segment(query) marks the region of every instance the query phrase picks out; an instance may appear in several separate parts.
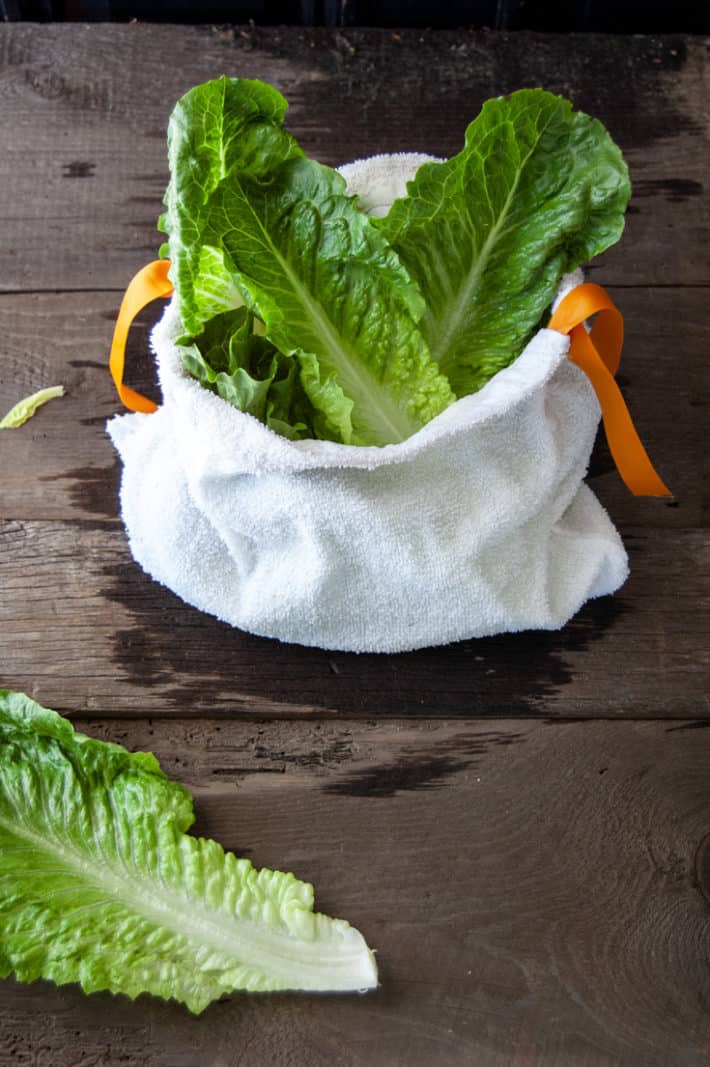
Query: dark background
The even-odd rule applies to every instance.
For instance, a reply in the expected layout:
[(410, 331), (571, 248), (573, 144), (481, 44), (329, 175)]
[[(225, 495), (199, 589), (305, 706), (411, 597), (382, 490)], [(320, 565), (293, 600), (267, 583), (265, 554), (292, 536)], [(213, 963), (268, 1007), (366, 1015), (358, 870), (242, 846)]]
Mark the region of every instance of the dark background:
[(710, 2), (703, 0), (679, 0), (661, 5), (639, 0), (478, 0), (23, 0), (0, 0), (0, 20), (65, 21), (124, 21), (135, 19), (176, 23), (247, 23), (252, 20), (259, 25), (317, 25), (335, 27), (360, 26), (454, 28), (468, 26), (505, 30), (527, 29), (557, 32), (658, 33), (673, 32), (710, 33)]

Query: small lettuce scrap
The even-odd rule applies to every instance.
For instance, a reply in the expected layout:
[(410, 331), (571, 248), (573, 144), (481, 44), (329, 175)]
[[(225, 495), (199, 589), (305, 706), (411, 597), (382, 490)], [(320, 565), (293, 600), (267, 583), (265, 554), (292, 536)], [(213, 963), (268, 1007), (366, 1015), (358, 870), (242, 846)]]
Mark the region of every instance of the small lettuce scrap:
[(375, 960), (360, 933), (344, 921), (313, 912), (313, 887), (288, 873), (254, 868), (250, 862), (225, 852), (216, 841), (189, 836), (187, 831), (195, 819), (188, 790), (166, 777), (152, 753), (129, 753), (123, 746), (97, 741), (74, 731), (69, 721), (18, 693), (0, 690), (0, 974), (27, 982), (44, 977), (58, 984), (78, 982), (86, 992), (108, 990), (134, 998), (144, 992), (181, 1001), (195, 1014), (229, 991), (313, 990), (326, 991), (366, 990), (377, 985)]
[(38, 409), (52, 399), (63, 396), (65, 391), (62, 385), (43, 388), (31, 395), (24, 398), (14, 405), (6, 415), (0, 421), (0, 429), (18, 428), (36, 413)]

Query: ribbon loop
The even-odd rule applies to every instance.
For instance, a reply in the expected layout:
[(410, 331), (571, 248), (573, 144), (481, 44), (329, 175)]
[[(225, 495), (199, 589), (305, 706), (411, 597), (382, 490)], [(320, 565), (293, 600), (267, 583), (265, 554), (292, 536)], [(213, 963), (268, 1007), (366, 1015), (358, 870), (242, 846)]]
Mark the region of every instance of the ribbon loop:
[[(619, 367), (624, 333), (622, 315), (603, 288), (593, 283), (583, 283), (570, 292), (561, 302), (550, 321), (549, 328), (570, 336), (569, 359), (583, 370), (591, 382), (600, 405), (608, 445), (621, 478), (634, 495), (668, 497), (672, 494), (655, 470), (634, 426), (631, 416), (614, 376)], [(584, 321), (596, 313), (596, 319), (590, 333), (585, 330)]]
[(121, 401), (129, 410), (149, 414), (157, 410), (158, 405), (129, 387), (124, 385), (123, 380), (125, 365), (125, 350), (129, 329), (135, 317), (144, 307), (155, 299), (171, 295), (173, 287), (168, 278), (170, 260), (157, 260), (142, 268), (130, 282), (123, 297), (114, 331), (109, 362), (109, 369)]

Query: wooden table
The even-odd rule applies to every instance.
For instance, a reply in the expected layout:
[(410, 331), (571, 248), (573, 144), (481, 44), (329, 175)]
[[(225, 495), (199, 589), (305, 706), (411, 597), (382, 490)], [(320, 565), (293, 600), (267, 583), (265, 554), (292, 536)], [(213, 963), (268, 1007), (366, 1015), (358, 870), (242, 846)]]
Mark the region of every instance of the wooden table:
[[(196, 828), (258, 864), (287, 869), (316, 884), (319, 909), (348, 917), (378, 950), (382, 988), (368, 997), (233, 996), (195, 1019), (175, 1004), (83, 994), (75, 987), (0, 983), (0, 1064), (201, 1067), (256, 1065), (397, 1067), (699, 1067), (710, 1062), (710, 749), (707, 498), (708, 321), (708, 42), (701, 39), (368, 31), (340, 33), (287, 30), (14, 24), (0, 27), (0, 413), (41, 385), (64, 383), (69, 395), (45, 408), (19, 432), (0, 434), (0, 680), (73, 717), (89, 734), (156, 752), (166, 770), (194, 792), (199, 820)], [(289, 125), (309, 153), (330, 164), (379, 151), (417, 149), (448, 156), (485, 97), (540, 83), (602, 119), (625, 150), (635, 188), (624, 241), (592, 266), (591, 278), (607, 284), (628, 322), (621, 381), (643, 439), (678, 499), (673, 504), (630, 497), (600, 444), (589, 481), (621, 529), (631, 557), (632, 578), (617, 596), (589, 604), (562, 632), (507, 636), (405, 655), (355, 656), (284, 646), (234, 631), (182, 604), (133, 564), (117, 512), (119, 465), (103, 427), (119, 405), (106, 371), (107, 351), (121, 292), (134, 271), (157, 254), (156, 221), (166, 180), (165, 126), (173, 101), (191, 85), (224, 72), (275, 83), (291, 101)], [(134, 330), (131, 359), (144, 347), (155, 309)]]

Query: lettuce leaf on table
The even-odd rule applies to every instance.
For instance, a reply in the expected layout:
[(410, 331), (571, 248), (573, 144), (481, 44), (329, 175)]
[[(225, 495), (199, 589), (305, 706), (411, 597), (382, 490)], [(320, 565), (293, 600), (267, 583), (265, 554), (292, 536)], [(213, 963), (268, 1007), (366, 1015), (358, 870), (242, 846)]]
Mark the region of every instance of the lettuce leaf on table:
[(322, 437), (353, 444), (384, 444), (404, 440), (454, 401), (454, 393), (430, 356), (417, 324), (425, 309), (420, 293), (383, 236), (345, 193), (345, 180), (333, 170), (305, 158), (291, 136), (281, 126), (287, 103), (275, 90), (258, 82), (223, 78), (195, 88), (178, 102), (171, 118), (168, 138), (171, 173), (162, 225), (166, 232), (180, 314), (186, 331), (195, 336), (209, 319), (244, 302), (264, 325), (265, 335), (284, 356), (297, 359), (302, 386), (318, 417)]
[(144, 992), (181, 1001), (198, 1014), (213, 1000), (233, 990), (363, 990), (377, 985), (375, 961), (362, 936), (349, 923), (313, 912), (313, 887), (290, 874), (254, 868), (249, 861), (224, 852), (219, 843), (186, 834), (195, 817), (189, 792), (165, 776), (152, 753), (137, 753), (76, 733), (68, 721), (21, 694), (0, 690), (0, 976), (14, 973), (21, 982), (45, 978), (60, 984), (78, 981), (86, 992), (109, 990), (134, 997)]
[(569, 101), (538, 88), (487, 101), (467, 130), (464, 150), (444, 163), (425, 163), (383, 219), (374, 220), (420, 287), (427, 307), (420, 325), (433, 356), (459, 397), (474, 392), (521, 353), (554, 297), (562, 276), (605, 250), (620, 238), (631, 187), (621, 152), (600, 122), (573, 110)]

